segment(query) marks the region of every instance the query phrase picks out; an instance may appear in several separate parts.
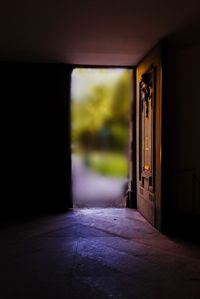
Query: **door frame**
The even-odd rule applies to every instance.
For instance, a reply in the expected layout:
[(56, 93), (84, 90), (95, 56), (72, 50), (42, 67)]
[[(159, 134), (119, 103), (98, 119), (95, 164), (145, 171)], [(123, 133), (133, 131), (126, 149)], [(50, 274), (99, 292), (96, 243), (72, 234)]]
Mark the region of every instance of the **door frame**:
[[(129, 154), (131, 161), (129, 160), (128, 188), (127, 193), (127, 208), (136, 208), (137, 199), (136, 196), (137, 174), (136, 171), (137, 166), (136, 155), (136, 138), (137, 140), (136, 133), (136, 66), (116, 65), (98, 65), (70, 64), (70, 70), (69, 74), (70, 78), (68, 78), (70, 85), (68, 97), (69, 97), (68, 111), (69, 111), (68, 115), (69, 123), (68, 130), (68, 134), (70, 138), (70, 145), (69, 152), (70, 156), (68, 160), (70, 163), (69, 169), (70, 175), (69, 174), (70, 186), (70, 194), (68, 202), (68, 208), (73, 210), (73, 201), (72, 180), (72, 176), (71, 143), (71, 81), (72, 71), (76, 68), (82, 68), (87, 69), (85, 68), (98, 69), (114, 69), (121, 68), (129, 70), (132, 70), (132, 88), (133, 86), (131, 104), (132, 107), (130, 115), (132, 121), (132, 125), (131, 129), (132, 133), (132, 141), (129, 147)], [(131, 175), (131, 181), (130, 178), (130, 173)], [(129, 139), (130, 142), (130, 136)], [(132, 167), (129, 166), (132, 165)], [(129, 130), (130, 132), (130, 127)]]

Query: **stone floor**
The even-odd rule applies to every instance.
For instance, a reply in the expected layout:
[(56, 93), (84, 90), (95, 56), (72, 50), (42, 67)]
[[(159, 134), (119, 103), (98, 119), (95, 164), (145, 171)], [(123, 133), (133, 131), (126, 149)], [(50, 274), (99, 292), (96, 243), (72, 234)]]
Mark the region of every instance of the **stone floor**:
[(13, 225), (5, 226), (0, 231), (1, 240), (0, 253), (0, 299), (15, 298), (19, 299), (46, 298), (71, 299), (75, 298), (100, 299), (112, 298), (117, 299), (144, 299), (149, 298), (158, 299), (200, 299), (200, 250), (199, 245), (191, 244), (176, 239), (172, 239), (161, 234), (149, 224), (145, 220), (137, 211), (128, 209), (83, 209), (72, 211), (62, 215), (52, 216)]

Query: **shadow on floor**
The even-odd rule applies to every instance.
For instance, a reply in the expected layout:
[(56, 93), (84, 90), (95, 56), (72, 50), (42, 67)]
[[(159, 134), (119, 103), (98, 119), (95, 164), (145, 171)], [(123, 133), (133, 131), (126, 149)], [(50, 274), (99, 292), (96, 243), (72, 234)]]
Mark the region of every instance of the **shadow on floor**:
[(7, 299), (15, 298), (26, 299), (44, 298), (75, 299), (79, 298), (106, 299), (110, 298), (119, 299), (161, 299), (186, 298), (196, 299), (200, 298), (200, 246), (169, 238), (161, 234), (148, 223), (137, 211), (129, 209), (114, 209), (81, 209), (72, 211), (62, 215), (51, 216), (5, 228), (0, 230), (1, 239), (0, 254), (0, 263), (1, 267), (0, 278), (0, 298)]

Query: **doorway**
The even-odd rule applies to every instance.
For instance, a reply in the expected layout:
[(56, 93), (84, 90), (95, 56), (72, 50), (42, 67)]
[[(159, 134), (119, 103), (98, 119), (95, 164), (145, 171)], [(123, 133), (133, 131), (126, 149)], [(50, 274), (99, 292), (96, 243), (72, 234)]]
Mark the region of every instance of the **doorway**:
[(131, 110), (133, 91), (133, 70), (124, 68), (74, 68), (71, 75), (71, 150), (72, 172), (72, 186), (73, 208), (122, 208), (127, 206), (127, 199), (128, 182), (130, 162), (130, 145)]

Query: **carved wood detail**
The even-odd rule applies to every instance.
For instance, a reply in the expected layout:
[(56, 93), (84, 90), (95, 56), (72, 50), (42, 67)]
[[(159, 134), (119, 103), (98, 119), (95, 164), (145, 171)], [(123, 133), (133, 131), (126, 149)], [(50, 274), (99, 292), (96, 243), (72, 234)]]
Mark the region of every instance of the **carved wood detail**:
[(156, 87), (155, 82), (156, 69), (152, 64), (148, 71), (142, 74), (141, 79), (139, 85), (139, 179), (143, 188), (147, 187), (148, 191), (154, 192), (155, 188), (155, 149), (155, 113), (154, 109), (155, 105), (155, 96), (156, 92), (155, 91)]

